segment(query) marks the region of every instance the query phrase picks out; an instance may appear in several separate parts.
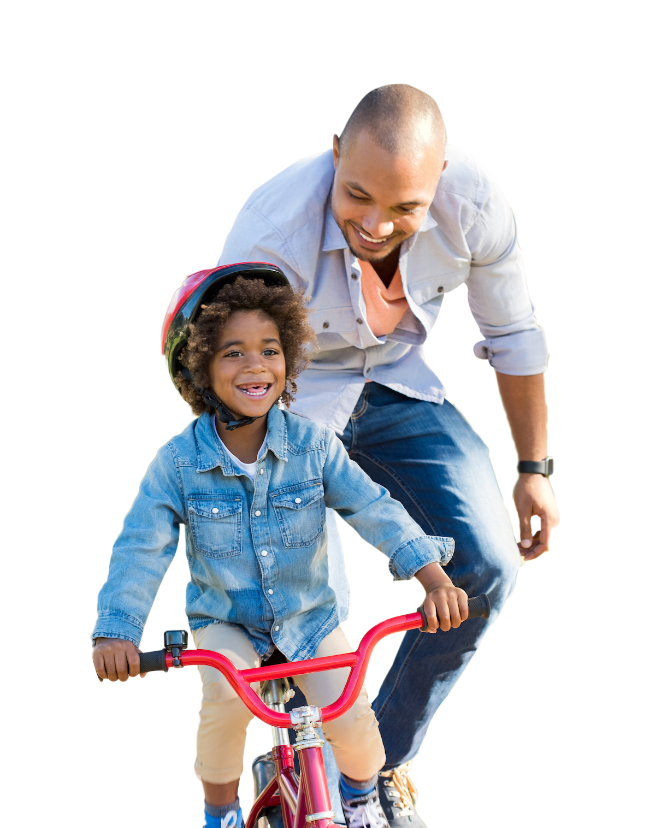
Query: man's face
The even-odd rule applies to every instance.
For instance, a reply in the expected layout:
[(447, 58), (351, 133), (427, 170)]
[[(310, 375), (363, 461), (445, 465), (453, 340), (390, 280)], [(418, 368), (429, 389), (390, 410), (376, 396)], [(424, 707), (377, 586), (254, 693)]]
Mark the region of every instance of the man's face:
[(364, 130), (357, 137), (351, 146), (347, 146), (343, 154), (339, 153), (338, 137), (334, 138), (334, 160), (336, 169), (332, 193), (332, 209), (334, 217), (353, 253), (358, 259), (372, 263), (382, 260), (419, 229), (435, 194), (440, 176), (446, 164), (439, 149), (434, 147), (412, 156), (391, 154), (377, 146), (370, 133)]

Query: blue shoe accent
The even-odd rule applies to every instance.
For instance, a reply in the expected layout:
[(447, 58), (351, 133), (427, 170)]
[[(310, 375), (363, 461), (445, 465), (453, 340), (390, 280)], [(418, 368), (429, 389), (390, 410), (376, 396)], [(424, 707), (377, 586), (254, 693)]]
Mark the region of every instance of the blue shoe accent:
[(244, 824), (241, 807), (236, 811), (231, 809), (224, 816), (215, 816), (209, 813), (208, 814), (207, 807), (204, 813), (205, 819), (205, 823), (204, 828), (243, 828)]

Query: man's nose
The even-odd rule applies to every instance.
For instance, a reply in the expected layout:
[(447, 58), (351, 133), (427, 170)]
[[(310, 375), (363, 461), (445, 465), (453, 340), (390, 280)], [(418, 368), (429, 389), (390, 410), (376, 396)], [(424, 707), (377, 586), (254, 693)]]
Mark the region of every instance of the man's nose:
[(362, 226), (368, 235), (376, 239), (388, 237), (393, 233), (394, 227), (393, 222), (389, 220), (377, 210), (365, 215), (362, 221)]

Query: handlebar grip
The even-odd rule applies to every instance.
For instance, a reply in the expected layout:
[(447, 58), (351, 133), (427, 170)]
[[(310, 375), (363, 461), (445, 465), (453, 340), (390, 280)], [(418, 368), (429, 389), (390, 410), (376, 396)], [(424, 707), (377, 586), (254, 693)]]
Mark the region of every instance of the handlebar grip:
[(165, 660), (166, 652), (163, 648), (163, 650), (141, 653), (139, 654), (140, 662), (140, 672), (144, 673), (156, 671), (168, 671)]
[[(487, 619), (490, 615), (491, 607), (488, 595), (484, 593), (468, 599), (468, 618), (467, 620), (480, 617)], [(423, 626), (419, 628), (420, 633), (428, 631), (428, 622), (422, 606), (417, 609), (421, 616), (423, 621)]]

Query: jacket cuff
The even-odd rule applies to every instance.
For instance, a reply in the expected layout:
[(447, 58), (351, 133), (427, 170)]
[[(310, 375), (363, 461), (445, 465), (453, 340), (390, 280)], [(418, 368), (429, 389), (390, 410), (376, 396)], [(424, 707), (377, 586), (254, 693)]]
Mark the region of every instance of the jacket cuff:
[(444, 566), (450, 561), (454, 553), (455, 543), (453, 538), (432, 536), (424, 536), (407, 542), (398, 548), (390, 558), (389, 569), (395, 580), (408, 580), (425, 565), (437, 562)]
[(142, 639), (143, 627), (139, 619), (129, 615), (115, 612), (100, 611), (98, 615), (98, 619), (92, 634), (93, 641), (99, 637), (113, 638), (131, 641), (138, 648)]

